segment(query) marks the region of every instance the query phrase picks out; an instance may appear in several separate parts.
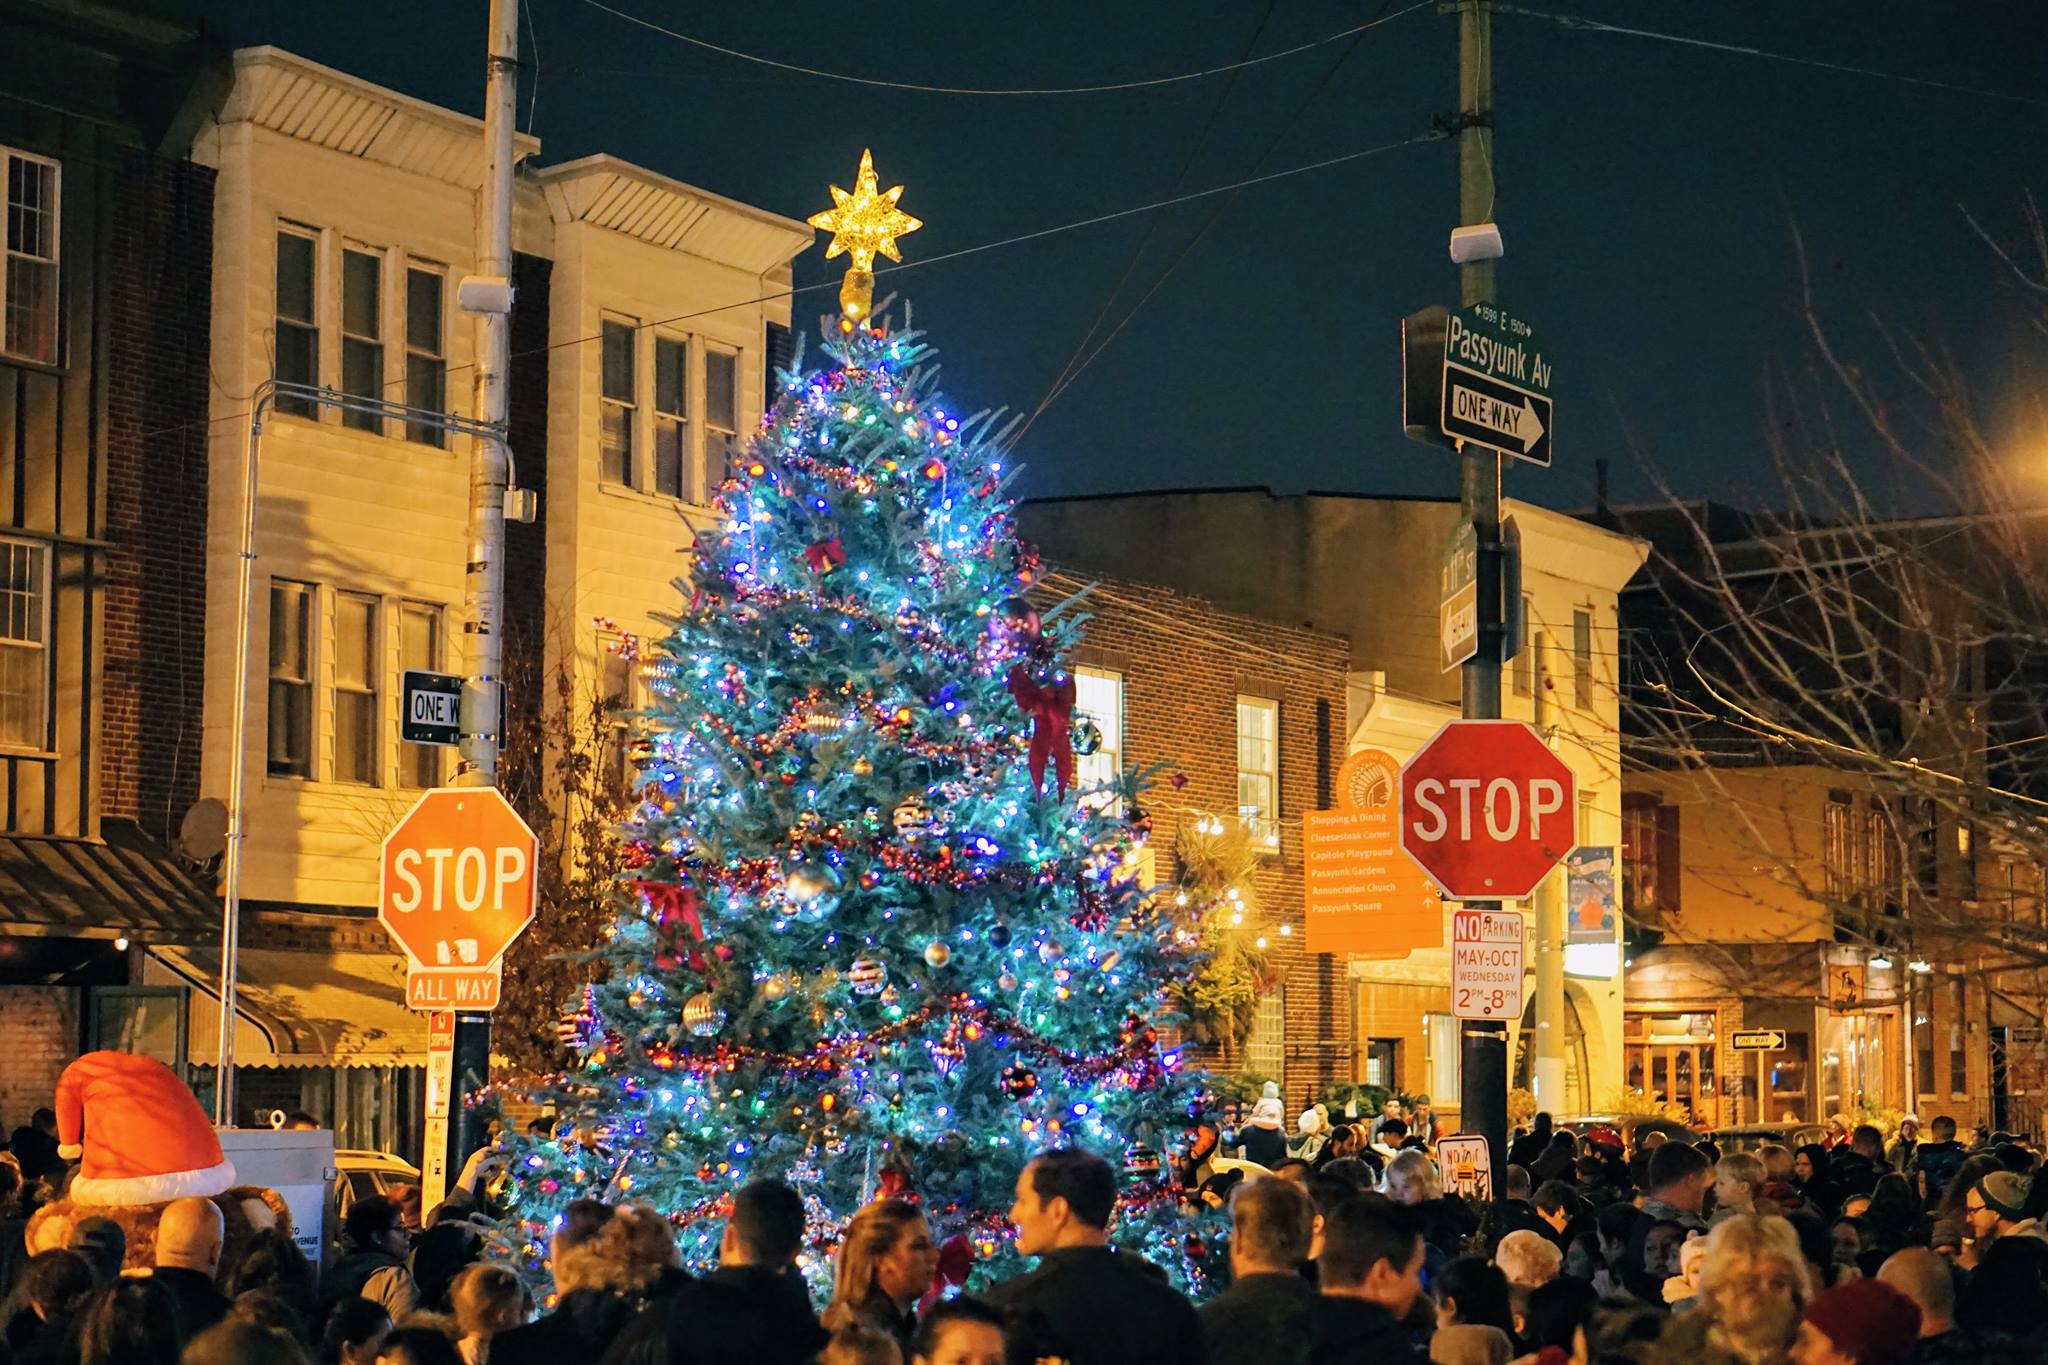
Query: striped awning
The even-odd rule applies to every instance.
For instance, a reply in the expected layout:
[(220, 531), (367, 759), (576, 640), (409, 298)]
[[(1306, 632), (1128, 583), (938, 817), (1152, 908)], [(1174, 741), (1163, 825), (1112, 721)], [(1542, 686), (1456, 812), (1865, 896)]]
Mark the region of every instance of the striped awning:
[(0, 934), (108, 939), (131, 937), (150, 942), (185, 943), (218, 942), (221, 932), (221, 905), (181, 867), (175, 857), (127, 820), (105, 820), (100, 840), (0, 835)]

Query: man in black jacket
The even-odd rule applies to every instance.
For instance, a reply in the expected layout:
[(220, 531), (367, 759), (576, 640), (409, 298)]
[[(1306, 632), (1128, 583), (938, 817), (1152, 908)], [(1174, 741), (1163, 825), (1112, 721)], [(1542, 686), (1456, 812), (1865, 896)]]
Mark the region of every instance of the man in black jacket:
[(1027, 1363), (1046, 1357), (1061, 1358), (1073, 1365), (1128, 1365), (1134, 1361), (1169, 1360), (1178, 1365), (1201, 1365), (1205, 1357), (1202, 1325), (1193, 1308), (1166, 1280), (1163, 1272), (1139, 1256), (1109, 1248), (1107, 1229), (1116, 1195), (1116, 1175), (1103, 1159), (1072, 1148), (1051, 1150), (1032, 1160), (1018, 1176), (1011, 1219), (1018, 1229), (1018, 1250), (1040, 1258), (1036, 1269), (993, 1287), (988, 1300), (1012, 1313), (1017, 1324), (1010, 1341), (1012, 1361)]
[(1410, 1343), (1404, 1322), (1421, 1293), (1421, 1274), (1425, 1253), (1423, 1241), (1405, 1210), (1380, 1197), (1363, 1193), (1324, 1211), (1322, 1248), (1318, 1261), (1321, 1296), (1317, 1303), (1317, 1365), (1419, 1365), (1427, 1358)]
[(1854, 1128), (1847, 1152), (1837, 1149), (1831, 1153), (1828, 1175), (1843, 1200), (1855, 1195), (1870, 1195), (1880, 1175), (1885, 1173), (1883, 1133), (1873, 1125), (1864, 1124)]
[[(776, 1179), (753, 1181), (734, 1194), (733, 1211), (720, 1240), (720, 1267), (702, 1278), (679, 1285), (671, 1295), (664, 1319), (668, 1361), (673, 1365), (707, 1365), (711, 1362), (747, 1362), (751, 1365), (805, 1365), (829, 1340), (813, 1312), (804, 1282), (793, 1266), (806, 1230), (803, 1200), (792, 1187)], [(619, 1338), (609, 1359), (624, 1359), (639, 1331), (630, 1331)]]
[(1908, 1176), (1927, 1208), (1931, 1209), (1939, 1202), (1967, 1154), (1962, 1144), (1956, 1140), (1957, 1124), (1952, 1116), (1936, 1115), (1929, 1126), (1930, 1138), (1917, 1146)]
[(1198, 1309), (1207, 1344), (1209, 1365), (1308, 1365), (1313, 1350), (1316, 1290), (1299, 1272), (1310, 1251), (1315, 1214), (1313, 1205), (1302, 1187), (1281, 1179), (1261, 1179), (1239, 1187), (1231, 1198), (1232, 1230), (1229, 1248), (1232, 1282), (1227, 1290)]
[(224, 1220), (220, 1208), (207, 1198), (187, 1197), (169, 1202), (161, 1215), (155, 1236), (153, 1277), (176, 1301), (181, 1341), (188, 1341), (223, 1319), (230, 1304), (215, 1282), (224, 1242)]

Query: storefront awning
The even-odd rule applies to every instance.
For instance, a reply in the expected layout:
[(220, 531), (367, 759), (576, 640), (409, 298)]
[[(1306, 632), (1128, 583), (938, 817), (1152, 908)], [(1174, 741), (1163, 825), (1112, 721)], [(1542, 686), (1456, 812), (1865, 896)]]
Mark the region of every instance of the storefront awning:
[(126, 937), (149, 943), (191, 943), (218, 940), (221, 930), (221, 906), (179, 865), (175, 857), (126, 820), (106, 820), (98, 840), (0, 835), (0, 934), (102, 939)]
[[(236, 1034), (236, 1065), (281, 1067), (425, 1065), (427, 1045), (427, 1018), (404, 1005), (405, 964), (399, 953), (342, 950), (306, 952), (272, 949), (242, 949), (237, 956), (236, 1012), (242, 1023)], [(219, 1019), (219, 947), (151, 946), (145, 981), (154, 984), (182, 984), (192, 988), (188, 1033), (190, 1062), (209, 1066), (214, 1060)]]

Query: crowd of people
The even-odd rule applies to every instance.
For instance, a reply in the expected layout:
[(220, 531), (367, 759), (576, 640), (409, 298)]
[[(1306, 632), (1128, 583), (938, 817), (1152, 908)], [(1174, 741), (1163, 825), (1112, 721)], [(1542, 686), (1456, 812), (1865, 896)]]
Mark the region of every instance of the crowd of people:
[[(1424, 1107), (1391, 1107), (1369, 1121), (1336, 1122), (1312, 1109), (1278, 1150), (1249, 1132), (1270, 1132), (1271, 1107), (1257, 1107), (1234, 1137), (1270, 1160), (1237, 1169), (1223, 1191), (1231, 1223), (1224, 1284), (1196, 1306), (1151, 1261), (1111, 1245), (1120, 1178), (1110, 1162), (1077, 1148), (1043, 1152), (1019, 1175), (1009, 1216), (1028, 1269), (965, 1296), (939, 1293), (939, 1246), (918, 1204), (884, 1197), (857, 1212), (833, 1248), (830, 1302), (818, 1313), (799, 1263), (807, 1238), (804, 1200), (786, 1183), (759, 1179), (733, 1195), (714, 1269), (685, 1271), (668, 1220), (651, 1209), (586, 1199), (568, 1206), (548, 1248), (553, 1292), (540, 1305), (509, 1265), (488, 1257), (467, 1171), (454, 1198), (421, 1217), (417, 1198), (361, 1198), (346, 1212), (339, 1255), (319, 1275), (284, 1230), (259, 1231), (226, 1256), (222, 1213), (209, 1199), (180, 1199), (163, 1208), (145, 1273), (125, 1272), (121, 1225), (90, 1217), (73, 1226), (68, 1246), (29, 1257), (0, 1309), (0, 1365), (710, 1365), (1118, 1365), (1155, 1360), (1190, 1365), (1942, 1365), (2048, 1361), (2048, 1183), (2029, 1144), (2000, 1133), (1963, 1145), (1949, 1119), (1903, 1123), (1893, 1142), (1875, 1127), (1845, 1127), (1831, 1142), (1730, 1153), (1649, 1130), (1631, 1151), (1617, 1129), (1561, 1130), (1542, 1115), (1511, 1143), (1502, 1201), (1482, 1208), (1446, 1191), (1430, 1146), (1440, 1129)], [(0, 1159), (0, 1215), (18, 1214), (23, 1191), (49, 1193), (51, 1172)]]

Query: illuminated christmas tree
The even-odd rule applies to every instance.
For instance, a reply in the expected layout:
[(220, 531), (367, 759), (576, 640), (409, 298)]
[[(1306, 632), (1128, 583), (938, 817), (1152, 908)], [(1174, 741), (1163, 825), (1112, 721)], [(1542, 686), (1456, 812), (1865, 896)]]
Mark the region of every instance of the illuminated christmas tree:
[(1198, 1287), (1207, 1236), (1182, 1208), (1159, 1159), (1201, 1110), (1200, 1084), (1156, 1032), (1173, 987), (1199, 965), (1197, 933), (1172, 898), (1140, 888), (1136, 849), (1149, 829), (1135, 773), (1085, 790), (1074, 784), (1074, 756), (1100, 742), (1060, 661), (1079, 629), (1076, 611), (1030, 605), (1041, 566), (1016, 535), (994, 419), (961, 416), (933, 390), (931, 356), (915, 334), (870, 315), (873, 255), (898, 259), (893, 237), (917, 228), (863, 158), (855, 190), (815, 220), (854, 261), (824, 343), (829, 366), (781, 375), (783, 393), (717, 497), (723, 523), (699, 536), (686, 606), (639, 662), (653, 684), (643, 799), (627, 831), (622, 910), (593, 956), (595, 982), (563, 1025), (574, 1063), (540, 1094), (559, 1114), (547, 1141), (519, 1140), (508, 1192), (529, 1263), (538, 1267), (551, 1221), (572, 1198), (628, 1199), (669, 1213), (692, 1262), (714, 1262), (721, 1202), (749, 1178), (788, 1178), (810, 1206), (814, 1269), (858, 1206), (892, 1193), (924, 1204), (953, 1277), (1011, 1256), (1005, 1216), (1023, 1163), (1049, 1145), (1080, 1144), (1124, 1168), (1127, 1178), (1118, 1236)]

